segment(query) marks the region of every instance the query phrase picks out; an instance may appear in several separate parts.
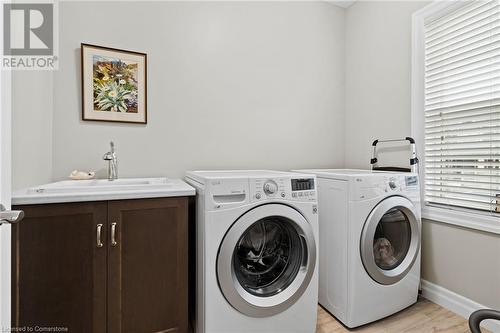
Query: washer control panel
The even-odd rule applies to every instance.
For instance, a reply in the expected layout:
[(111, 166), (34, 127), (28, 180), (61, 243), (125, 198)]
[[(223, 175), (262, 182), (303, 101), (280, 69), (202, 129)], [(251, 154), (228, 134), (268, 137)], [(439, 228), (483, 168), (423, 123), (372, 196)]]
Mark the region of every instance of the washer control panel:
[(274, 195), (278, 190), (278, 186), (276, 182), (272, 180), (269, 180), (264, 183), (263, 190), (266, 195)]
[(281, 178), (264, 179), (260, 178), (250, 179), (250, 197), (251, 201), (260, 201), (268, 199), (278, 199), (298, 201), (317, 201), (316, 186), (316, 180), (314, 177), (308, 178), (301, 178), (279, 177)]

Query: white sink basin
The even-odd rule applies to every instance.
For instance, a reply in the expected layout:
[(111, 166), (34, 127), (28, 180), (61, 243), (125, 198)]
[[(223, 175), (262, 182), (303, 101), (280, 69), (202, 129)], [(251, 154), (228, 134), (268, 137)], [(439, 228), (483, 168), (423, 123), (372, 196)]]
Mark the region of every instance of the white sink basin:
[(78, 191), (79, 192), (85, 191), (86, 192), (118, 191), (135, 190), (144, 190), (161, 187), (170, 187), (174, 185), (166, 178), (124, 178), (111, 181), (106, 179), (84, 180), (71, 180), (63, 181), (42, 185), (37, 187), (29, 188), (26, 192), (39, 194), (48, 193), (65, 193)]
[(195, 194), (195, 189), (179, 179), (157, 178), (124, 178), (111, 181), (106, 179), (86, 180), (69, 180), (46, 184), (14, 192), (12, 199), (13, 204), (19, 205), (24, 204), (34, 204), (91, 201), (133, 199), (162, 197), (185, 196), (191, 196)]

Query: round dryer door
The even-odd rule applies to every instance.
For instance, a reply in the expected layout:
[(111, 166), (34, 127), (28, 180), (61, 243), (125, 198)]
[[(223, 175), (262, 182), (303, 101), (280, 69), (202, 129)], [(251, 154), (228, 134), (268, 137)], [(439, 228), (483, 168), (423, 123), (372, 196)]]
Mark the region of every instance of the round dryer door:
[(373, 280), (381, 284), (388, 285), (396, 283), (406, 276), (414, 264), (419, 252), (420, 244), (420, 233), (417, 215), (414, 205), (407, 198), (399, 196), (393, 196), (382, 201), (372, 210), (365, 223), (362, 234), (360, 247), (362, 262), (367, 272)]
[(280, 204), (267, 204), (255, 208), (244, 214), (234, 223), (225, 236), (220, 247), (217, 260), (217, 274), (220, 288), (228, 302), (236, 309), (246, 315), (256, 317), (265, 317), (279, 313), (287, 309), (297, 301), (308, 287), (314, 272), (316, 260), (316, 245), (312, 228), (305, 218), (296, 210), (288, 206)]

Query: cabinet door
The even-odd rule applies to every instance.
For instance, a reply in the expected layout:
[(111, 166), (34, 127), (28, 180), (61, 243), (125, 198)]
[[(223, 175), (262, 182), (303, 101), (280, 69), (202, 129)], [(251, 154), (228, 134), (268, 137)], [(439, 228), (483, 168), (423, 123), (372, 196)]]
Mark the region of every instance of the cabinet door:
[(107, 203), (101, 202), (83, 203), (53, 204), (21, 206), (15, 208), (24, 210), (26, 216), (22, 222), (13, 226), (12, 233), (12, 325), (18, 327), (65, 327), (70, 332), (83, 332), (106, 333), (106, 247), (97, 245), (97, 225), (102, 225), (102, 242), (106, 240)]
[[(155, 199), (112, 201), (108, 204), (109, 241), (108, 248), (108, 333), (187, 332), (187, 316), (188, 308), (187, 281), (188, 277), (187, 270), (187, 198), (162, 198)], [(113, 238), (112, 228), (115, 229)]]

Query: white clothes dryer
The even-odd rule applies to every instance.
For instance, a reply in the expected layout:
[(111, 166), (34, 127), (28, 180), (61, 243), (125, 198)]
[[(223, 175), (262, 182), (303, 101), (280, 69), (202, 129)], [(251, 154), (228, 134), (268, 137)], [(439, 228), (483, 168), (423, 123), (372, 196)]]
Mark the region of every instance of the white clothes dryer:
[(315, 169), (312, 170), (298, 170), (298, 172), (316, 174), (318, 182), (318, 195), (320, 242), (319, 295), (319, 303), (346, 325), (351, 328), (366, 324), (393, 314), (417, 302), (420, 274), (421, 206), (418, 174), (359, 170)]

